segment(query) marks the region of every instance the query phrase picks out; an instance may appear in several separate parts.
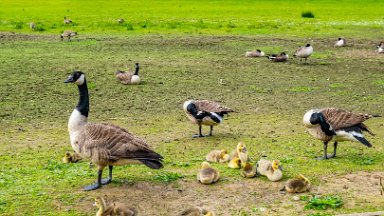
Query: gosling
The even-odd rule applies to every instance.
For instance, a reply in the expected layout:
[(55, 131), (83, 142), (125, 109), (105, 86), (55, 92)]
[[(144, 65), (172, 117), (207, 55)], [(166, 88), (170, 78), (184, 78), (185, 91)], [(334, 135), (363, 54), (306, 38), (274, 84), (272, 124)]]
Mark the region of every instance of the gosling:
[(249, 158), (248, 156), (248, 152), (246, 147), (244, 143), (243, 142), (239, 142), (236, 149), (237, 150), (237, 154), (241, 162), (242, 166), (244, 166), (246, 162), (247, 163)]
[(137, 216), (138, 213), (136, 209), (132, 207), (130, 207), (120, 203), (115, 203), (107, 205), (105, 200), (101, 197), (97, 197), (95, 198), (95, 202), (93, 205), (99, 208), (99, 209), (96, 214), (96, 216)]
[(228, 166), (230, 168), (237, 169), (241, 168), (241, 161), (239, 157), (237, 156), (235, 156), (229, 161)]
[(262, 159), (260, 159), (257, 163), (256, 167), (258, 175), (263, 175), (267, 177), (270, 181), (274, 181), (272, 182), (278, 181), (283, 177), (282, 168), (279, 161), (277, 160), (273, 160), (272, 162), (268, 160)]
[(252, 178), (256, 176), (256, 168), (253, 166), (248, 162), (246, 162), (240, 173), (244, 178)]
[(197, 179), (200, 183), (205, 184), (212, 184), (218, 181), (220, 177), (220, 175), (218, 171), (210, 166), (208, 162), (203, 162), (201, 168), (201, 169), (197, 175)]
[(311, 186), (310, 182), (307, 178), (300, 174), (297, 178), (288, 180), (285, 185), (280, 191), (286, 191), (290, 193), (300, 193), (309, 191), (309, 190)]
[(75, 152), (73, 154), (69, 152), (66, 152), (64, 157), (62, 159), (63, 163), (76, 163), (81, 160), (82, 160), (82, 157), (78, 154)]
[(227, 150), (223, 149), (224, 150), (214, 150), (210, 152), (206, 155), (206, 161), (211, 162), (217, 162), (224, 163), (229, 161), (229, 153), (228, 155)]

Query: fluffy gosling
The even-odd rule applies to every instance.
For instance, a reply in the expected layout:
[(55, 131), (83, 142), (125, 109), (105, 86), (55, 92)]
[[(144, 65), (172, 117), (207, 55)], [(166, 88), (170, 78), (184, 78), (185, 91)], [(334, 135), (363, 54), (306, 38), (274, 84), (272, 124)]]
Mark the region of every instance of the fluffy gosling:
[(260, 159), (257, 163), (256, 167), (258, 175), (263, 175), (267, 177), (270, 181), (274, 181), (272, 182), (278, 181), (283, 177), (282, 168), (279, 161), (278, 160), (268, 161), (270, 160)]
[(219, 172), (216, 169), (212, 168), (208, 162), (203, 162), (201, 168), (201, 169), (197, 175), (197, 179), (200, 183), (205, 184), (211, 184), (216, 182), (219, 180), (220, 176)]
[(304, 192), (309, 191), (309, 190), (311, 186), (310, 182), (307, 178), (300, 174), (297, 178), (288, 180), (285, 185), (280, 191), (286, 191), (290, 193), (300, 193)]
[(99, 208), (99, 209), (96, 214), (96, 216), (136, 216), (138, 213), (136, 209), (132, 207), (130, 207), (120, 203), (115, 203), (107, 205), (106, 201), (101, 197), (97, 197), (95, 198), (95, 202), (93, 205)]
[(229, 153), (228, 155), (227, 150), (223, 149), (224, 150), (214, 150), (210, 152), (206, 155), (206, 161), (211, 162), (217, 162), (224, 163), (229, 161)]
[(66, 152), (64, 157), (62, 159), (63, 163), (75, 163), (83, 159), (82, 158), (79, 154), (78, 155), (75, 151), (74, 153)]
[(240, 158), (242, 166), (244, 166), (246, 162), (247, 163), (249, 158), (247, 149), (244, 143), (243, 142), (239, 142), (236, 149), (238, 157)]
[(241, 161), (239, 157), (237, 156), (235, 156), (229, 161), (228, 166), (230, 168), (237, 169), (241, 168)]
[(252, 178), (256, 176), (256, 168), (253, 166), (248, 162), (246, 162), (240, 173), (243, 177), (248, 178)]

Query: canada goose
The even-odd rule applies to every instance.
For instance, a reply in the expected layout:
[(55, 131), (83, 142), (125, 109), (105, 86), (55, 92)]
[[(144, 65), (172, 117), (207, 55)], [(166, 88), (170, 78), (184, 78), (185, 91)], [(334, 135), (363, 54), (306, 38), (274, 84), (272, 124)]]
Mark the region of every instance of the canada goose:
[(339, 39), (335, 42), (334, 47), (341, 47), (346, 46), (346, 42), (345, 39), (341, 38), (337, 38)]
[(178, 216), (211, 216), (215, 215), (212, 213), (214, 212), (208, 211), (204, 208), (200, 207), (191, 207), (189, 208), (184, 210), (177, 215)]
[(138, 212), (137, 211), (135, 208), (127, 206), (123, 204), (119, 203), (115, 203), (107, 205), (105, 200), (101, 197), (97, 197), (95, 198), (95, 202), (93, 205), (99, 208), (98, 213), (97, 211), (96, 216), (136, 216)]
[(72, 39), (70, 38), (77, 35), (77, 32), (75, 32), (71, 30), (65, 30), (61, 35), (61, 40), (63, 40), (65, 36), (66, 38), (67, 36), (68, 40)]
[(305, 64), (307, 60), (307, 59), (313, 52), (313, 48), (310, 44), (306, 44), (308, 45), (298, 48), (293, 56), (296, 57), (296, 56), (301, 58), (305, 58)]
[(72, 20), (68, 19), (66, 18), (68, 17), (64, 17), (64, 21), (63, 22), (64, 24), (68, 24), (72, 23)]
[(223, 149), (224, 150), (214, 150), (210, 152), (206, 155), (206, 161), (211, 162), (217, 162), (224, 163), (229, 161), (229, 153), (228, 155), (227, 150)]
[(255, 51), (247, 51), (245, 55), (247, 57), (263, 57), (265, 55), (264, 52), (258, 49)]
[[(109, 184), (112, 180), (112, 170), (114, 165), (122, 165), (134, 163), (143, 164), (153, 169), (158, 169), (163, 167), (162, 162), (163, 157), (159, 154), (153, 151), (147, 143), (142, 139), (137, 137), (125, 129), (115, 125), (107, 123), (87, 123), (89, 108), (89, 98), (87, 84), (85, 74), (79, 71), (75, 71), (63, 82), (76, 84), (78, 87), (80, 98), (76, 107), (69, 118), (68, 127), (72, 148), (84, 158), (88, 158), (94, 164), (98, 166), (98, 176), (96, 184), (84, 187), (84, 190), (91, 190), (99, 188), (104, 184)], [(102, 180), (102, 172), (105, 166), (109, 166), (109, 177)]]
[(270, 161), (265, 159), (261, 159), (257, 162), (256, 166), (257, 172), (259, 175), (263, 175), (267, 177), (270, 181), (278, 181), (283, 177), (282, 168), (279, 161), (277, 160)]
[(287, 60), (289, 56), (284, 52), (282, 52), (278, 55), (274, 54), (266, 56), (269, 59), (273, 62), (283, 62), (287, 61)]
[(229, 161), (228, 166), (230, 168), (237, 169), (241, 168), (241, 161), (239, 157), (237, 156), (235, 156)]
[(139, 84), (140, 82), (140, 78), (138, 74), (139, 72), (139, 63), (136, 63), (135, 66), (135, 72), (133, 73), (121, 71), (120, 70), (115, 73), (116, 74), (116, 78), (123, 84), (127, 85), (128, 84)]
[(247, 161), (248, 163), (248, 152), (246, 147), (244, 143), (243, 142), (239, 142), (236, 149), (237, 150), (237, 154), (241, 161), (242, 166), (244, 166)]
[(382, 42), (377, 46), (378, 50), (377, 49), (378, 53), (384, 53), (384, 42)]
[(122, 18), (120, 18), (116, 21), (120, 24), (124, 23), (125, 20)]
[(75, 152), (72, 155), (70, 152), (66, 152), (64, 157), (62, 159), (63, 163), (75, 163), (81, 160), (82, 160), (81, 156)]
[(197, 175), (197, 179), (200, 183), (205, 184), (211, 184), (216, 182), (219, 180), (220, 176), (219, 172), (215, 169), (211, 167), (209, 163), (204, 161), (202, 164), (201, 169)]
[(247, 161), (242, 169), (240, 174), (244, 177), (247, 178), (252, 178), (256, 176), (256, 168), (253, 166), (248, 162)]
[(290, 193), (299, 193), (309, 191), (309, 190), (311, 186), (310, 182), (307, 178), (302, 175), (299, 175), (297, 178), (288, 180), (285, 185), (280, 191), (286, 191)]
[[(336, 156), (336, 151), (338, 142), (345, 141), (351, 141), (360, 142), (368, 147), (372, 147), (371, 143), (363, 137), (362, 131), (365, 131), (374, 136), (374, 135), (363, 122), (368, 119), (375, 117), (382, 117), (378, 115), (374, 115), (359, 113), (355, 113), (335, 108), (325, 108), (323, 109), (312, 109), (306, 112), (303, 118), (303, 122), (309, 133), (314, 137), (324, 142), (324, 156), (318, 159), (327, 159), (332, 158)], [(334, 141), (334, 151), (332, 155), (327, 155), (327, 146), (329, 141)]]
[(212, 136), (213, 126), (220, 124), (223, 120), (223, 116), (228, 113), (234, 111), (227, 107), (220, 105), (219, 103), (206, 100), (189, 100), (184, 103), (183, 108), (187, 116), (193, 123), (198, 124), (199, 128), (199, 134), (194, 135), (193, 138), (199, 137), (203, 137), (201, 130), (202, 125), (206, 125), (210, 126), (210, 132), (208, 136)]
[(31, 30), (35, 30), (36, 28), (36, 24), (34, 22), (30, 22), (29, 25), (29, 26)]

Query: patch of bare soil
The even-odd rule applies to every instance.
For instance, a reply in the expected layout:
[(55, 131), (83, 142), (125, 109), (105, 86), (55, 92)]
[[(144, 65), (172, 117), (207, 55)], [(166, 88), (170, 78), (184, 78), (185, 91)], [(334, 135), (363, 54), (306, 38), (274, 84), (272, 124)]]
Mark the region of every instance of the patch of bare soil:
[[(279, 190), (284, 184), (284, 182), (270, 182), (261, 176), (253, 179), (235, 180), (222, 178), (217, 184), (211, 185), (202, 185), (195, 181), (185, 180), (170, 184), (160, 184), (143, 182), (139, 182), (132, 185), (124, 185), (118, 186), (112, 185), (106, 186), (101, 189), (89, 193), (89, 198), (80, 201), (76, 208), (87, 214), (92, 215), (98, 210), (92, 206), (94, 196), (107, 196), (109, 202), (115, 201), (128, 204), (136, 207), (139, 211), (140, 215), (176, 215), (182, 210), (192, 206), (200, 206), (212, 210), (218, 215), (304, 215), (311, 213), (309, 210), (304, 210), (305, 201), (295, 201), (292, 196), (304, 195), (306, 194), (282, 194)], [(380, 195), (379, 177), (384, 178), (384, 172), (358, 172), (340, 176), (331, 176), (323, 177), (320, 184), (313, 186), (310, 193), (318, 195), (335, 194), (340, 195), (345, 203), (343, 209), (336, 211), (343, 214), (343, 210), (361, 206), (384, 206), (384, 196)]]

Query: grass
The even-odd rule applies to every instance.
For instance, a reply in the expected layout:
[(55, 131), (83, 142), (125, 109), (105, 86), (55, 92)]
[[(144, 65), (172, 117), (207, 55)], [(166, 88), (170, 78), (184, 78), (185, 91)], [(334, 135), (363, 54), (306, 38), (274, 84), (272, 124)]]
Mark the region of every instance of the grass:
[[(185, 183), (201, 195), (218, 187), (226, 191), (229, 184), (247, 184), (237, 170), (227, 169), (225, 164), (214, 164), (223, 177), (217, 185), (205, 188), (194, 185), (197, 172), (206, 153), (213, 149), (232, 149), (240, 140), (246, 143), (253, 163), (263, 156), (270, 159), (277, 158), (283, 163), (284, 180), (302, 173), (312, 181), (315, 187), (321, 184), (324, 176), (336, 176), (363, 171), (381, 171), (384, 163), (381, 119), (368, 120), (367, 124), (378, 136), (368, 138), (375, 147), (368, 149), (357, 143), (346, 142), (339, 145), (337, 158), (327, 161), (318, 161), (313, 158), (322, 155), (322, 144), (305, 133), (301, 123), (302, 114), (309, 108), (331, 106), (381, 115), (382, 101), (383, 75), (380, 55), (372, 55), (368, 58), (356, 55), (349, 58), (337, 58), (343, 51), (330, 48), (334, 37), (341, 34), (350, 34), (349, 42), (356, 46), (349, 48), (373, 53), (371, 41), (359, 39), (366, 37), (378, 42), (381, 38), (377, 27), (382, 25), (381, 14), (375, 10), (384, 4), (378, 1), (356, 2), (347, 7), (345, 0), (331, 10), (327, 2), (307, 2), (305, 8), (295, 7), (303, 1), (278, 3), (267, 1), (257, 2), (245, 1), (240, 4), (236, 1), (226, 1), (219, 5), (211, 1), (204, 2), (205, 7), (194, 1), (177, 2), (173, 1), (152, 2), (134, 1), (128, 3), (96, 1), (97, 7), (87, 1), (39, 1), (27, 4), (23, 1), (0, 1), (0, 32), (15, 32), (24, 34), (1, 33), (0, 78), (0, 161), (0, 215), (79, 215), (94, 214), (90, 197), (111, 191), (122, 193), (147, 182), (152, 185), (142, 191), (155, 190), (159, 187), (167, 187), (167, 193)], [(62, 164), (61, 159), (66, 151), (71, 150), (67, 130), (67, 120), (78, 99), (76, 87), (62, 82), (73, 69), (86, 72), (91, 99), (90, 121), (115, 123), (142, 137), (165, 158), (163, 170), (151, 170), (143, 166), (133, 165), (114, 168), (114, 179), (111, 185), (94, 192), (86, 193), (80, 189), (96, 180), (96, 168), (89, 168), (88, 163)], [(237, 111), (214, 130), (214, 136), (202, 139), (190, 139), (191, 135), (197, 132), (197, 127), (188, 122), (182, 110), (182, 103), (189, 98), (217, 100)], [(244, 51), (260, 47), (268, 53), (286, 50), (291, 56), (294, 49), (312, 39), (316, 54), (309, 59), (307, 66), (292, 58), (286, 64), (274, 64), (264, 59), (243, 58)], [(232, 215), (247, 214), (252, 215), (252, 211), (265, 211), (287, 205), (259, 199), (260, 206), (254, 207), (254, 200), (266, 195), (257, 188), (241, 195), (250, 194), (254, 198), (236, 205), (231, 211)], [(136, 86), (120, 86), (113, 77), (116, 69), (132, 69), (136, 61), (141, 64), (143, 84)], [(371, 203), (367, 205), (346, 205), (330, 212), (334, 213), (381, 210), (381, 205)], [(79, 31), (80, 35), (71, 42), (60, 42), (55, 35), (67, 28)], [(303, 21), (299, 13), (308, 8), (316, 14), (316, 19)], [(157, 202), (181, 199), (180, 197), (170, 197), (162, 191)], [(27, 24), (32, 20), (44, 31), (31, 32)], [(65, 15), (75, 21), (69, 27), (61, 23)], [(168, 211), (171, 207), (154, 205), (153, 210)], [(253, 10), (263, 10), (259, 18), (255, 19)], [(114, 21), (121, 16), (127, 21), (119, 25)], [(135, 203), (142, 195), (135, 194), (129, 202)], [(339, 194), (348, 204), (348, 194)], [(265, 179), (257, 178), (249, 180), (264, 183)], [(217, 196), (218, 202), (231, 199), (232, 195), (225, 199)], [(356, 196), (357, 202), (366, 199)], [(226, 209), (218, 205), (217, 211)]]
[(321, 197), (314, 196), (311, 198), (310, 199), (306, 198), (307, 204), (305, 205), (305, 209), (309, 209), (324, 210), (331, 208), (335, 209), (340, 207), (343, 205), (343, 201), (342, 200), (339, 196), (330, 195), (326, 195)]

